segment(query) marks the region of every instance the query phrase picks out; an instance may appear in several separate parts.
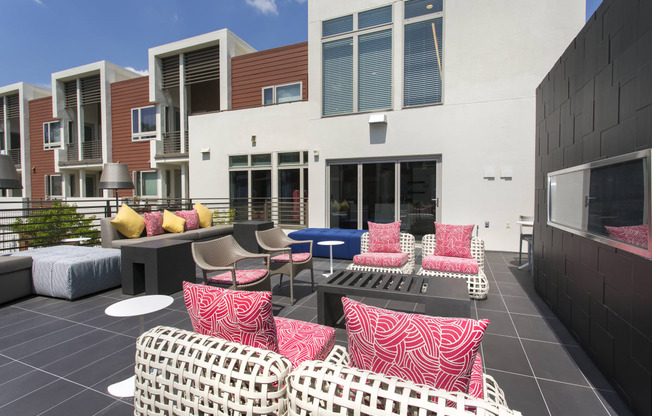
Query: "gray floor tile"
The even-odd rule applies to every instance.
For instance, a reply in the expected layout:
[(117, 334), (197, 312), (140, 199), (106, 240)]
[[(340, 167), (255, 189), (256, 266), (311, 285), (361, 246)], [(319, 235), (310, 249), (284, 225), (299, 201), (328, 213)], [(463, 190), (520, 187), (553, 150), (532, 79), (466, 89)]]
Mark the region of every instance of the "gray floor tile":
[[(528, 339), (558, 343), (568, 343), (573, 341), (566, 338), (566, 334), (558, 335), (553, 328), (551, 322), (557, 318), (545, 318), (538, 316), (512, 314), (512, 319), (520, 337)], [(575, 343), (571, 343), (571, 345), (578, 345)]]
[(116, 401), (115, 400), (107, 396), (91, 390), (85, 389), (78, 394), (59, 404), (47, 410), (39, 416), (59, 416), (82, 415), (92, 415), (104, 409)]
[[(51, 375), (41, 371), (35, 370), (1, 385), (0, 392), (0, 404), (7, 404), (19, 398), (29, 394), (38, 389), (59, 379)], [(10, 413), (4, 413), (0, 406), (0, 414), (12, 414)]]
[(609, 413), (592, 389), (588, 388), (569, 385), (568, 384), (539, 380), (540, 386), (549, 408), (551, 416), (566, 415), (590, 415), (594, 416), (609, 415)]
[(73, 325), (73, 323), (57, 319), (56, 319), (48, 323), (19, 332), (18, 333), (10, 334), (0, 339), (0, 351), (18, 345), (25, 343), (32, 342), (40, 337), (48, 335)]
[(499, 311), (503, 312), (507, 312), (507, 309), (503, 300), (501, 296), (487, 296), (487, 298), (483, 300), (474, 300), (475, 305), (478, 310), (482, 309), (487, 310)]
[(529, 297), (531, 294), (526, 291), (518, 282), (510, 283), (512, 282), (497, 282), (497, 285), (502, 295), (510, 296), (514, 296)]
[(541, 378), (584, 386), (589, 386), (588, 382), (575, 364), (572, 357), (564, 346), (545, 342), (522, 340), (522, 342), (533, 369), (534, 373), (537, 378)]
[(574, 362), (593, 387), (605, 391), (614, 391), (614, 387), (612, 386), (583, 349), (578, 346), (574, 347), (566, 346), (566, 349), (573, 359)]
[(517, 338), (508, 337), (490, 334), (485, 334), (482, 341), (482, 345), (485, 362), (485, 367), (528, 376), (533, 376), (533, 375), (520, 342)]
[(4, 354), (13, 358), (21, 358), (38, 352), (92, 331), (93, 328), (81, 325), (74, 324), (61, 330), (35, 339), (30, 342), (21, 344), (21, 345), (3, 350), (3, 354)]
[(113, 354), (106, 355), (100, 360), (90, 364), (66, 375), (67, 379), (81, 384), (85, 386), (91, 386), (109, 377), (118, 371), (130, 365), (133, 367), (135, 354), (135, 345), (115, 351)]
[(125, 367), (121, 369), (116, 369), (116, 371), (105, 378), (96, 382), (96, 383), (89, 386), (93, 389), (100, 392), (108, 394), (108, 387), (113, 384), (120, 382), (134, 375), (134, 363), (132, 362)]
[(530, 298), (519, 297), (509, 296), (503, 296), (504, 301), (510, 313), (516, 313), (540, 316), (554, 317), (554, 313), (546, 306), (538, 305), (534, 303)]
[(386, 308), (395, 311), (413, 313), (417, 305), (417, 304), (413, 302), (409, 302), (393, 300), (388, 300)]
[(23, 323), (27, 324), (29, 320), (41, 317), (44, 315), (29, 310), (25, 310), (14, 308), (7, 307), (6, 309), (0, 309), (1, 311), (5, 310), (11, 313), (0, 316), (0, 330), (5, 331), (5, 329), (13, 326), (20, 325)]
[(58, 380), (12, 402), (0, 407), (0, 412), (9, 415), (37, 415), (59, 404), (64, 401), (69, 397), (79, 394), (84, 388), (76, 384), (64, 380), (58, 379)]
[(99, 412), (93, 416), (132, 416), (134, 412), (133, 406), (120, 401), (116, 401), (115, 403)]
[(487, 373), (495, 378), (499, 385), (504, 391), (506, 396), (508, 408), (519, 411), (524, 415), (531, 416), (549, 416), (544, 400), (537, 383), (534, 378), (525, 376), (488, 369)]
[(16, 361), (11, 361), (0, 366), (0, 372), (1, 376), (0, 383), (0, 390), (3, 384), (8, 383), (17, 378), (25, 375), (31, 372), (36, 371), (32, 367)]
[(485, 333), (491, 334), (495, 334), (516, 337), (516, 332), (512, 323), (510, 316), (507, 312), (502, 312), (486, 310), (477, 310), (477, 319), (489, 319), (490, 323)]
[(518, 281), (517, 280), (513, 273), (508, 271), (507, 272), (503, 272), (495, 271), (492, 270), (491, 274), (493, 278), (490, 282), (490, 284), (494, 284), (497, 282), (516, 283)]
[(76, 338), (71, 339), (41, 351), (21, 358), (21, 361), (34, 366), (43, 366), (69, 356), (78, 352), (83, 349), (91, 347), (100, 343), (105, 342), (110, 338), (118, 336), (106, 331), (95, 329)]

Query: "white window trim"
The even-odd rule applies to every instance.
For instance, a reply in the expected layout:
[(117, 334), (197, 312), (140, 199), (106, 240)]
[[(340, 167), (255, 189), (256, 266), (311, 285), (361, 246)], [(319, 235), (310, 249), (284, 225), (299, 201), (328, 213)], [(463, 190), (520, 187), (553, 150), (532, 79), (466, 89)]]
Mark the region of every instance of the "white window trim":
[[(297, 82), (292, 82), (284, 84), (266, 86), (261, 89), (261, 105), (266, 106), (280, 104), (285, 104), (285, 103), (301, 101), (303, 100), (303, 84), (302, 80)], [(293, 85), (297, 85), (295, 84), (299, 84), (300, 88), (299, 99), (280, 103), (277, 102), (277, 98), (276, 89), (280, 87), (288, 86)], [(265, 100), (264, 94), (265, 90), (272, 88), (272, 104), (265, 104), (264, 100)]]
[[(158, 123), (155, 123), (155, 130), (148, 132), (142, 132), (134, 133), (133, 118), (133, 113), (136, 109), (138, 112), (138, 117), (139, 123), (142, 118), (141, 112), (144, 109), (154, 108), (156, 112), (156, 106), (146, 106), (144, 107), (132, 108), (130, 113), (131, 123), (132, 141), (145, 141), (156, 140), (158, 132), (158, 126), (157, 128)], [(138, 127), (140, 131), (140, 126), (138, 126)]]
[[(143, 199), (158, 199), (158, 185), (159, 179), (157, 170), (143, 170), (139, 171), (132, 171), (132, 180), (134, 184), (134, 196)], [(142, 175), (144, 173), (157, 173), (157, 195), (143, 195), (142, 188), (143, 184)]]
[[(63, 179), (61, 174), (55, 174), (51, 175), (46, 175), (46, 197), (61, 197), (63, 196), (64, 186)], [(58, 176), (61, 180), (61, 193), (59, 194), (52, 194), (52, 178), (53, 178)]]
[[(62, 147), (62, 140), (61, 121), (51, 121), (43, 123), (43, 140), (44, 150), (56, 149)], [(56, 143), (45, 142), (45, 133), (47, 127), (48, 131), (48, 140), (50, 140), (52, 131), (51, 125), (59, 123), (59, 135), (60, 141)]]

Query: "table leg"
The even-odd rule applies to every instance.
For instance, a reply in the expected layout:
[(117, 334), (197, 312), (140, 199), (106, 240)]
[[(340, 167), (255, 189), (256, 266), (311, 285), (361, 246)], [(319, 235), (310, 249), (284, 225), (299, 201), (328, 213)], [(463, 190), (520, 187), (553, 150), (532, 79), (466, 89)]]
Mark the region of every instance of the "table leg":
[(324, 277), (328, 277), (333, 274), (333, 247), (334, 246), (330, 245), (330, 273), (326, 272), (322, 274)]

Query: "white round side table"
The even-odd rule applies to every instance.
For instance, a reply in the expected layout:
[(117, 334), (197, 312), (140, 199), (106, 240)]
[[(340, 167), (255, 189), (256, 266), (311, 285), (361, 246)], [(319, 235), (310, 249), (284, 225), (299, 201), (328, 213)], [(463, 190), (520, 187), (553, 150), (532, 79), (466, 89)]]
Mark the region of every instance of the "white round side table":
[(330, 250), (330, 273), (323, 273), (323, 276), (327, 277), (331, 275), (333, 272), (333, 246), (339, 245), (343, 245), (344, 243), (343, 241), (333, 240), (330, 240), (326, 241), (321, 241), (316, 244), (324, 246), (329, 246)]
[[(144, 333), (144, 315), (161, 310), (172, 304), (174, 300), (171, 296), (163, 295), (146, 295), (123, 300), (109, 306), (105, 310), (105, 314), (114, 317), (126, 317), (139, 316), (139, 334)], [(115, 397), (130, 397), (134, 396), (135, 384), (135, 375), (120, 382), (113, 384), (108, 387), (108, 392)]]

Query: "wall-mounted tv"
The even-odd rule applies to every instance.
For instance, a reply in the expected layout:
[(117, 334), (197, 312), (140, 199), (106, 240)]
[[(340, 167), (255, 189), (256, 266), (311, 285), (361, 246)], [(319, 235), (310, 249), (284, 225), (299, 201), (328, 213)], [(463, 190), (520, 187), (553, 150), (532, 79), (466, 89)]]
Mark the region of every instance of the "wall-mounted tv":
[(652, 260), (650, 213), (652, 150), (648, 149), (548, 173), (548, 225), (604, 243)]

